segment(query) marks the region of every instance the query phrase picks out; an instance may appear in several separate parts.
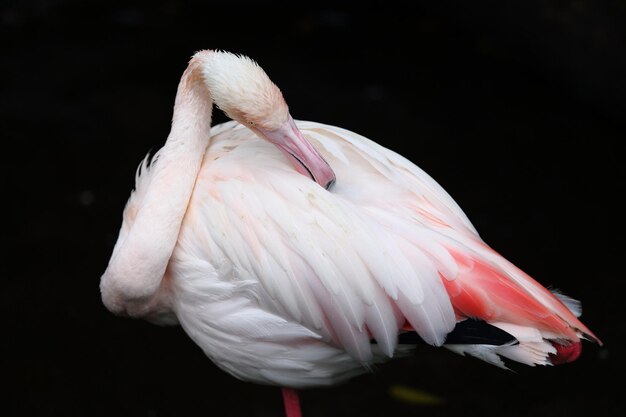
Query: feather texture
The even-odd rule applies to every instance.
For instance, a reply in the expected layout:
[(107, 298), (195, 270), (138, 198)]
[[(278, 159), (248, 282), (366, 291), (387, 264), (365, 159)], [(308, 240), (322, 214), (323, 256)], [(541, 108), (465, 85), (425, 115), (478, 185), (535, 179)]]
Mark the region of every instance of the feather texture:
[[(546, 307), (514, 283), (504, 268), (491, 275), (475, 265), (488, 265), (494, 257), (460, 209), (433, 179), (400, 156), (353, 133), (317, 123), (298, 122), (298, 126), (330, 162), (340, 179), (331, 193), (292, 170), (282, 153), (234, 121), (215, 127), (185, 216), (170, 268), (177, 317), (190, 336), (217, 362), (241, 378), (268, 383), (281, 383), (276, 367), (294, 367), (291, 386), (319, 385), (321, 376), (295, 370), (310, 360), (312, 346), (323, 351), (311, 365), (323, 370), (326, 365), (328, 381), (341, 379), (395, 354), (399, 331), (407, 320), (425, 342), (442, 346), (460, 314), (492, 320), (519, 320), (502, 309), (511, 301), (497, 291), (489, 296), (480, 280), (490, 280), (527, 298), (543, 312)], [(522, 347), (449, 347), (458, 352), (473, 354), (500, 366), (493, 354), (543, 363), (549, 352), (540, 338), (533, 341), (542, 353), (530, 355), (527, 340)], [(552, 330), (572, 338), (571, 325), (559, 320)], [(473, 299), (480, 309), (463, 311), (469, 300)], [(293, 362), (281, 360), (288, 346)], [(481, 273), (474, 278), (470, 270)]]
[[(485, 244), (459, 206), (429, 175), (400, 155), (348, 130), (312, 122), (293, 122), (280, 91), (253, 60), (225, 52), (201, 51), (193, 57), (179, 84), (171, 132), (164, 147), (151, 160), (144, 158), (137, 171), (135, 188), (124, 211), (123, 224), (109, 264), (101, 280), (102, 300), (111, 311), (166, 324), (178, 323), (219, 367), (239, 378), (260, 383), (302, 387), (333, 384), (371, 369), (373, 365), (410, 352), (411, 346), (397, 343), (401, 333), (462, 354), (468, 354), (505, 368), (503, 357), (530, 365), (566, 362), (578, 357), (581, 337), (600, 342), (579, 320), (580, 303), (559, 293), (552, 293)], [(235, 121), (210, 128), (213, 101)], [(482, 329), (501, 329), (486, 335), (464, 333)]]

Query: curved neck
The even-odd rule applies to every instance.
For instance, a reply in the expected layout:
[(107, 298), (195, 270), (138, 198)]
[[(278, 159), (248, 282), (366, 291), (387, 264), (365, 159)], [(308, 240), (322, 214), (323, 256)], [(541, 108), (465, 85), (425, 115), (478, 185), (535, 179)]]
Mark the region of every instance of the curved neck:
[(177, 241), (179, 232), (209, 140), (213, 100), (198, 70), (199, 62), (197, 57), (191, 60), (179, 83), (174, 109), (172, 128), (164, 147), (158, 152), (150, 168), (148, 187), (138, 208), (135, 219), (124, 239), (120, 237), (101, 282), (101, 289), (105, 305), (114, 312), (141, 315), (158, 293), (162, 279)]

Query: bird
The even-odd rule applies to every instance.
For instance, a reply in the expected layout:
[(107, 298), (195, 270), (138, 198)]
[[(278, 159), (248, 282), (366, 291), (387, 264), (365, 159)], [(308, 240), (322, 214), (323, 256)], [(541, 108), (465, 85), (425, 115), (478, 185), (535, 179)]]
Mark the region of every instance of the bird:
[[(515, 362), (533, 366), (571, 362), (581, 354), (582, 341), (602, 343), (580, 320), (581, 302), (540, 284), (484, 242), (457, 202), (429, 175), (405, 157), (361, 135), (336, 126), (293, 119), (280, 89), (253, 58), (221, 50), (202, 50), (193, 54), (178, 84), (169, 136), (161, 149), (141, 160), (135, 175), (135, 185), (124, 208), (119, 235), (100, 281), (102, 303), (113, 313), (165, 325), (179, 325), (216, 366), (240, 380), (281, 387), (287, 416), (301, 416), (297, 390), (341, 383), (374, 369), (375, 365), (413, 354), (417, 343), (425, 343), (504, 368)], [(212, 127), (211, 123), (214, 104), (232, 120)]]

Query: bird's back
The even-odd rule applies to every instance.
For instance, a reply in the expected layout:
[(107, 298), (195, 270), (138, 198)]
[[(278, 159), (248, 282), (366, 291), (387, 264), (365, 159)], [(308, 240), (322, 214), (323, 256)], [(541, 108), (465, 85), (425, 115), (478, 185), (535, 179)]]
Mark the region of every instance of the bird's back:
[[(295, 171), (282, 154), (241, 125), (231, 122), (214, 128), (168, 271), (173, 284), (176, 314), (188, 333), (218, 365), (245, 379), (296, 386), (324, 384), (365, 370), (364, 365), (390, 357), (406, 348), (398, 345), (398, 333), (415, 330), (429, 344), (442, 345), (459, 320), (469, 317), (484, 320), (521, 339), (515, 346), (497, 346), (485, 352), (452, 345), (446, 347), (501, 365), (498, 355), (529, 363), (547, 363), (557, 352), (548, 338), (567, 344), (579, 343), (579, 336), (594, 337), (559, 299), (483, 243), (469, 220), (449, 195), (426, 173), (399, 155), (347, 130), (311, 122), (298, 122), (298, 127), (325, 157), (337, 174), (337, 183), (329, 192)], [(321, 375), (297, 371), (298, 367), (317, 368)], [(288, 351), (292, 356), (280, 361)]]

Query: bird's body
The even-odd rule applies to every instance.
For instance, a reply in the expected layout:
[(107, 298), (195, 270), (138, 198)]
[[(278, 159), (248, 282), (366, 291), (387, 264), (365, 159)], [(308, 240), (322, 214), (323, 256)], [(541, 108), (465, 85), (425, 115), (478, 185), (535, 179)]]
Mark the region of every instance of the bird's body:
[[(407, 241), (405, 246), (396, 242), (415, 233), (428, 241), (428, 225), (417, 224), (410, 218), (411, 202), (421, 198), (447, 197), (427, 175), (407, 176), (408, 172), (383, 171), (388, 157), (410, 169), (409, 162), (364, 138), (342, 129), (309, 122), (297, 123), (300, 129), (329, 162), (340, 180), (331, 193), (295, 171), (276, 149), (239, 124), (232, 122), (216, 128), (205, 157), (172, 259), (171, 274), (175, 297), (174, 307), (183, 327), (215, 362), (243, 379), (290, 386), (325, 385), (366, 370), (370, 361), (381, 361), (393, 354), (399, 329), (404, 321), (393, 299), (385, 295), (383, 284), (395, 295), (402, 294), (406, 274), (437, 271), (434, 264), (421, 266), (410, 258), (425, 258), (424, 249)], [(395, 257), (409, 269), (398, 273), (388, 260)], [(454, 212), (440, 213), (452, 221), (464, 223)], [(442, 286), (438, 295), (442, 304), (449, 303)], [(454, 327), (454, 316), (449, 306), (448, 326)], [(423, 289), (412, 288), (415, 297), (422, 297)], [(200, 294), (204, 295), (203, 301), (193, 299)]]
[[(185, 107), (184, 96), (198, 84), (189, 84), (195, 65), (204, 65), (212, 55), (201, 55), (182, 78), (176, 108), (184, 107), (184, 117), (195, 121), (180, 128), (176, 113), (172, 132), (203, 137), (204, 142), (184, 142), (185, 157), (174, 157), (180, 146), (162, 149), (152, 164), (142, 163), (136, 186), (125, 210), (122, 231), (102, 283), (104, 301), (111, 310), (162, 323), (180, 323), (187, 333), (219, 367), (243, 380), (292, 387), (327, 385), (369, 370), (370, 365), (407, 353), (412, 347), (398, 343), (399, 334), (415, 332), (427, 343), (471, 355), (503, 367), (500, 356), (531, 365), (565, 361), (575, 358), (582, 338), (597, 339), (576, 317), (579, 313), (576, 301), (551, 293), (485, 244), (459, 206), (431, 177), (407, 159), (355, 133), (340, 128), (311, 122), (299, 122), (294, 125), (328, 165), (316, 161), (309, 164), (294, 151), (300, 166), (288, 157), (295, 154), (270, 140), (278, 137), (274, 128), (259, 127), (259, 123), (229, 122), (209, 129), (211, 96), (200, 90), (190, 101), (200, 108)], [(467, 318), (483, 321), (513, 336), (510, 344), (445, 344), (448, 333)], [(178, 171), (188, 181), (178, 186)], [(180, 169), (166, 167), (182, 162)]]

